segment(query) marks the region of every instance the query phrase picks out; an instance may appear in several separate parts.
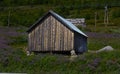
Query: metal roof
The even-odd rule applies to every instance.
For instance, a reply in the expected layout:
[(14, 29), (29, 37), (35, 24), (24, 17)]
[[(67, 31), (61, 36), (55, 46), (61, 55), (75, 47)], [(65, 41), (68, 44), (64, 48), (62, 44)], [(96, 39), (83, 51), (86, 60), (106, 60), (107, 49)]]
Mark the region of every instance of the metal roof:
[(34, 28), (38, 25), (39, 22), (45, 18), (45, 16), (48, 16), (46, 15), (51, 14), (52, 15), (62, 23), (73, 31), (74, 31), (86, 37), (88, 37), (86, 34), (81, 31), (74, 25), (73, 24), (62, 17), (51, 10), (47, 13), (47, 14), (38, 20), (34, 25), (29, 28), (27, 32), (31, 32), (33, 29)]

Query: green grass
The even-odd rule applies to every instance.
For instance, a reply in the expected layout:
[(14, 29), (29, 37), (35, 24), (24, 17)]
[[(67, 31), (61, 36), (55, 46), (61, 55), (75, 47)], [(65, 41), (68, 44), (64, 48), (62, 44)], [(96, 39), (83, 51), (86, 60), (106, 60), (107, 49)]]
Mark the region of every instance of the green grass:
[[(55, 7), (48, 5), (37, 5), (32, 7), (30, 6), (12, 7), (8, 7), (1, 9), (0, 14), (0, 25), (5, 26), (9, 25), (8, 24), (7, 21), (8, 23), (8, 17), (9, 11), (11, 12), (10, 15), (10, 26), (30, 26), (41, 17), (50, 10), (52, 10), (59, 14), (60, 15), (66, 18), (85, 18), (87, 26), (90, 25), (94, 25), (94, 15), (96, 11), (98, 15), (97, 18), (97, 26), (102, 25), (103, 27), (104, 23), (103, 25), (104, 21), (104, 8), (100, 9), (92, 8), (82, 9), (74, 8), (72, 9), (68, 7), (69, 8), (61, 7)], [(118, 7), (112, 7), (110, 8), (109, 9), (109, 24), (107, 25), (112, 26), (110, 25), (116, 26), (120, 26), (119, 19), (120, 21), (120, 14), (119, 16), (120, 10), (120, 8)]]
[(116, 50), (120, 50), (120, 44), (119, 43), (120, 39), (118, 38), (88, 38), (88, 49), (91, 50), (98, 50), (105, 46), (110, 45), (111, 46)]
[[(102, 52), (97, 54), (87, 53), (86, 53), (82, 55), (80, 55), (76, 58), (74, 58), (74, 61), (70, 61), (70, 57), (69, 56), (59, 55), (42, 54), (38, 55), (26, 56), (24, 52), (22, 51), (20, 50), (22, 49), (18, 49), (14, 52), (15, 54), (10, 55), (8, 59), (8, 62), (4, 61), (4, 62), (0, 64), (1, 72), (26, 72), (30, 74), (37, 73), (35, 74), (44, 73), (51, 73), (51, 74), (55, 73), (62, 74), (60, 73), (65, 74), (84, 74), (82, 73), (89, 74), (96, 74), (100, 73), (104, 74), (112, 72), (113, 73), (119, 73), (120, 71), (119, 65), (120, 61), (119, 57), (120, 57), (120, 55), (119, 55), (120, 51), (116, 50), (112, 52)], [(98, 62), (97, 62), (94, 60), (98, 60)]]
[[(10, 37), (10, 39), (14, 42), (9, 43), (9, 45), (13, 47), (9, 49), (0, 49), (0, 72), (24, 72), (30, 74), (119, 74), (120, 72), (120, 38), (88, 38), (88, 50), (96, 50), (100, 49), (105, 46), (108, 45), (112, 46), (114, 49), (114, 51), (108, 52), (95, 53), (91, 53), (87, 52), (82, 55), (80, 55), (73, 60), (70, 60), (74, 58), (72, 58), (69, 56), (54, 54), (52, 55), (48, 53), (47, 54), (43, 54), (27, 56), (26, 53), (25, 49), (27, 48), (27, 34), (23, 35), (25, 34), (22, 35), (18, 37)], [(103, 24), (104, 18), (104, 6), (107, 1), (96, 1), (91, 2), (90, 0), (85, 0), (82, 4), (80, 0), (80, 3), (75, 1), (73, 2), (70, 0), (69, 3), (66, 0), (65, 2), (61, 1), (53, 0), (49, 3), (47, 3), (47, 0), (44, 0), (43, 3), (35, 2), (38, 0), (33, 1), (33, 3), (27, 1), (22, 1), (12, 2), (12, 5), (8, 2), (13, 0), (7, 0), (5, 3), (4, 0), (1, 2), (1, 6), (14, 6), (12, 7), (6, 7), (0, 8), (0, 26), (7, 26), (8, 14), (9, 10), (11, 12), (10, 17), (10, 26), (16, 26), (20, 28), (16, 30), (19, 32), (25, 32), (27, 28), (21, 27), (22, 26), (30, 26), (40, 17), (44, 15), (47, 11), (51, 9), (53, 10), (62, 16), (66, 18), (85, 18), (86, 20), (87, 27), (82, 29), (83, 31), (87, 32), (116, 33), (120, 34), (120, 22), (119, 24), (120, 16), (120, 10), (119, 6), (114, 7), (114, 5), (118, 5), (119, 5), (119, 1), (117, 4), (117, 0), (114, 1), (110, 0), (108, 1), (111, 2), (107, 5), (113, 5), (113, 6), (109, 7), (109, 23), (107, 27)], [(96, 29), (94, 26), (94, 13), (96, 12), (98, 13)], [(100, 4), (100, 7), (97, 6), (97, 4)], [(19, 5), (26, 5), (21, 7)], [(91, 6), (88, 7), (87, 4)], [(74, 5), (74, 6), (71, 5), (75, 4)]]
[(78, 28), (86, 32), (91, 32), (104, 33), (120, 33), (120, 28), (118, 24), (118, 26), (116, 25), (107, 25), (107, 26), (106, 28), (105, 24), (98, 24), (95, 28), (95, 25), (88, 25), (84, 28), (83, 28), (80, 26), (78, 26)]
[[(119, 45), (120, 39), (118, 38), (110, 38), (112, 39), (104, 38), (88, 38), (88, 50), (97, 50), (107, 45), (111, 45), (114, 49), (114, 51), (107, 52), (95, 53), (94, 54), (92, 53), (87, 52), (81, 55), (77, 55), (79, 56), (75, 58), (71, 58), (68, 54), (68, 56), (59, 54), (52, 54), (48, 53), (46, 54), (42, 54), (27, 56), (25, 51), (25, 47), (27, 47), (27, 39), (26, 35), (22, 35), (22, 36), (17, 37), (13, 37), (12, 36), (13, 42), (9, 44), (15, 49), (1, 49), (0, 52), (0, 72), (24, 72), (30, 74), (66, 74), (102, 74), (109, 74), (107, 73), (114, 74), (112, 73), (119, 74), (120, 72), (120, 58), (119, 60), (120, 54), (120, 43)], [(19, 32), (23, 32), (24, 28), (23, 30), (18, 30)], [(75, 60), (70, 60), (73, 59)]]

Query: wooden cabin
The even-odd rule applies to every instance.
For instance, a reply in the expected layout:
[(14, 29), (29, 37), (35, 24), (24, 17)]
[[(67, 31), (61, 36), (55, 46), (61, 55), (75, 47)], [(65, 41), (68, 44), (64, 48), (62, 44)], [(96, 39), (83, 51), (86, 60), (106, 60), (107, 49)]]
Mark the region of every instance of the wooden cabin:
[(36, 22), (27, 30), (28, 36), (28, 51), (33, 52), (68, 52), (72, 50), (75, 50), (76, 53), (82, 53), (86, 51), (87, 49), (87, 35), (85, 34), (81, 31), (75, 26), (71, 23), (56, 13), (50, 10), (48, 13), (47, 13)]

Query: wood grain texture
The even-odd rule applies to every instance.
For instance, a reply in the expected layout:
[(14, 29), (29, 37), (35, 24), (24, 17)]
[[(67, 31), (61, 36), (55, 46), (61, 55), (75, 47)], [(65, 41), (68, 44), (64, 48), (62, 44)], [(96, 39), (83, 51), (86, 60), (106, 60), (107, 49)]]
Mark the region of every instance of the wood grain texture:
[(33, 31), (29, 33), (28, 38), (28, 42), (29, 50), (34, 51), (69, 51), (73, 49), (74, 45), (74, 32), (73, 32), (65, 26), (59, 21), (55, 18), (53, 16), (49, 16), (39, 24)]

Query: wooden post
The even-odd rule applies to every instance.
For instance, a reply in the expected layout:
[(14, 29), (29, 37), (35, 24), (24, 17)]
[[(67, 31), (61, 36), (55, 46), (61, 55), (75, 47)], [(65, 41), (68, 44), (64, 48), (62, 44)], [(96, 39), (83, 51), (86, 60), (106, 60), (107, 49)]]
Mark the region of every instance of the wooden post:
[(105, 9), (104, 21), (105, 26), (106, 28), (109, 22), (107, 21), (109, 21), (108, 16), (108, 9), (106, 4)]
[(97, 12), (95, 12), (95, 29), (96, 31), (96, 27), (97, 19)]
[(108, 20), (106, 20), (107, 22), (105, 23), (109, 24), (109, 22), (108, 11), (107, 11), (106, 15), (107, 15), (106, 19)]
[(106, 12), (105, 10), (104, 17), (104, 23), (106, 26)]

